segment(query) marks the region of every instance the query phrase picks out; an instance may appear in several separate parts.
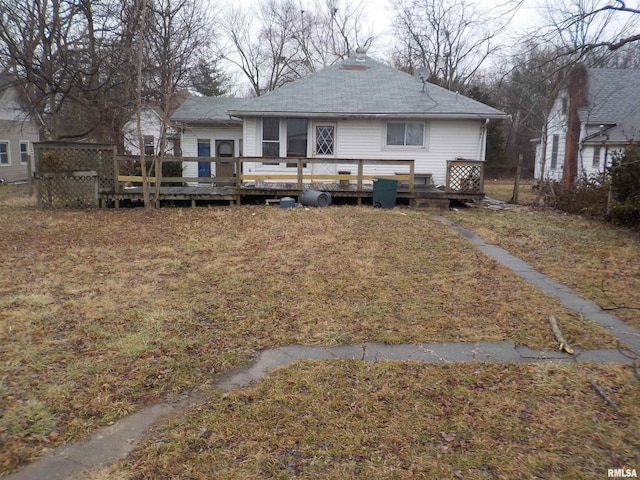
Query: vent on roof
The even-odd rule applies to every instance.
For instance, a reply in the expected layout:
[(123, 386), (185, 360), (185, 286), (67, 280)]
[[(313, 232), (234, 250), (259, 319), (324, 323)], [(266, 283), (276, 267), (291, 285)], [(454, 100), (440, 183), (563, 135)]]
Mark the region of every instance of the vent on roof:
[(341, 66), (342, 71), (343, 70), (358, 71), (364, 71), (370, 68), (368, 66), (362, 65), (349, 64), (345, 64)]

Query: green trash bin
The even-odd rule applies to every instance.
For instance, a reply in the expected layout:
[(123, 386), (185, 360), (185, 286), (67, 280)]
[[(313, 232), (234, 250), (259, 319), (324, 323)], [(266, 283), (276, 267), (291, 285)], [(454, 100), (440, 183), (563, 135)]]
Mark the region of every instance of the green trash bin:
[(376, 208), (395, 208), (396, 200), (398, 185), (398, 181), (394, 179), (376, 178), (373, 185), (373, 206)]

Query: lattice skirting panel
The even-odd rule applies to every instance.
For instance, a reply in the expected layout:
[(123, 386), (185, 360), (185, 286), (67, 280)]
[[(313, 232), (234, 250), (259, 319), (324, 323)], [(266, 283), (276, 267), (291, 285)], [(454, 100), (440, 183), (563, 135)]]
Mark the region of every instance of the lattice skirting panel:
[(450, 165), (450, 189), (466, 193), (482, 193), (483, 189), (481, 171), (481, 167), (477, 165)]
[(114, 170), (114, 158), (115, 152), (114, 147), (110, 146), (75, 143), (55, 143), (48, 143), (36, 144), (36, 171), (41, 174), (63, 174), (68, 172), (93, 171), (97, 172), (98, 183), (100, 191), (109, 192), (115, 189)]
[(70, 174), (48, 174), (41, 176), (39, 180), (38, 197), (38, 201), (41, 208), (48, 209), (68, 209), (93, 208), (99, 206), (98, 191), (98, 177), (95, 173), (91, 174), (72, 173)]

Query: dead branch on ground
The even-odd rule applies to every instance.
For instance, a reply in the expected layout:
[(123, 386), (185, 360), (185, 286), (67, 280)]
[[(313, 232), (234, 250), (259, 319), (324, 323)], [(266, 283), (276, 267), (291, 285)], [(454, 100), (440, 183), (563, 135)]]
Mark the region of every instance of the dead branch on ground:
[(599, 396), (601, 396), (607, 403), (608, 404), (617, 411), (619, 411), (620, 410), (617, 404), (598, 386), (593, 379), (590, 376), (589, 381), (591, 385)]
[(618, 310), (622, 309), (633, 310), (640, 310), (640, 306), (628, 306), (624, 304), (619, 304), (611, 298), (607, 292), (605, 287), (605, 283), (606, 279), (603, 279), (601, 283), (601, 290), (609, 303), (613, 305), (612, 307), (605, 307), (599, 304), (599, 306), (602, 310), (607, 311)]
[(560, 329), (554, 316), (550, 316), (549, 319), (550, 324), (555, 337), (559, 344), (559, 349), (565, 351), (571, 355), (573, 355), (574, 351), (567, 341), (564, 337)]

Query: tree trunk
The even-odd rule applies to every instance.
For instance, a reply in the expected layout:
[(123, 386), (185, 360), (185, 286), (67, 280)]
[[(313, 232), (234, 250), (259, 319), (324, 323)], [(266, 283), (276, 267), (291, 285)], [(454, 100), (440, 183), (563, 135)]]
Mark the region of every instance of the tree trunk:
[(144, 138), (142, 132), (142, 76), (143, 52), (143, 38), (145, 30), (145, 25), (147, 5), (147, 0), (142, 0), (139, 29), (138, 34), (137, 71), (136, 104), (136, 113), (137, 129), (140, 154), (143, 196), (144, 205), (145, 209), (152, 209), (153, 205), (150, 199), (150, 194), (149, 179), (146, 165), (144, 147)]

